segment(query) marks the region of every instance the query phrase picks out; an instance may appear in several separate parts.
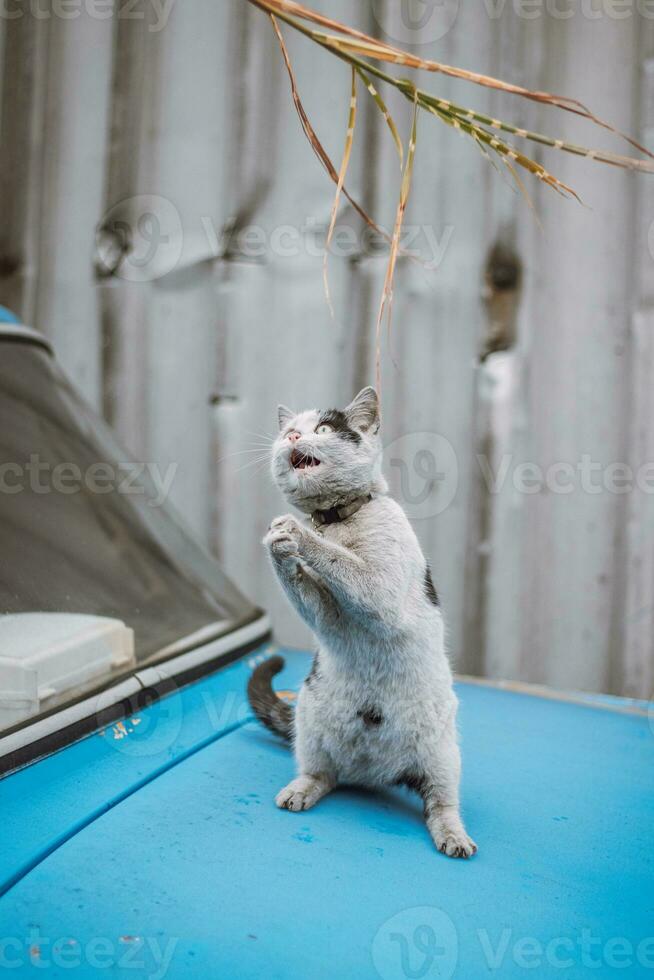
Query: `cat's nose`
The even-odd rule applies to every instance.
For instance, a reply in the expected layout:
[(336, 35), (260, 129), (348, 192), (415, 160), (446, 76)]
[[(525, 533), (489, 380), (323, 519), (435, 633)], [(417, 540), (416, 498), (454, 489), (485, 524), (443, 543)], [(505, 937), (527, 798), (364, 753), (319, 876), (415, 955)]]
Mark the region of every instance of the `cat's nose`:
[(288, 438), (292, 443), (295, 443), (300, 440), (302, 434), (296, 431), (292, 431), (294, 432), (289, 433)]

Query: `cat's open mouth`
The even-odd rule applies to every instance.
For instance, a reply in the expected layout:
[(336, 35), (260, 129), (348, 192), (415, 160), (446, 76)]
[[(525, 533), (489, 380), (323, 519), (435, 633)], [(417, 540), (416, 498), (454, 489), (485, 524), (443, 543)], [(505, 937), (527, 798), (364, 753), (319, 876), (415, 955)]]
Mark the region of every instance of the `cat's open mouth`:
[(310, 455), (295, 449), (291, 455), (290, 462), (293, 469), (298, 470), (303, 470), (314, 469), (320, 466), (320, 460)]

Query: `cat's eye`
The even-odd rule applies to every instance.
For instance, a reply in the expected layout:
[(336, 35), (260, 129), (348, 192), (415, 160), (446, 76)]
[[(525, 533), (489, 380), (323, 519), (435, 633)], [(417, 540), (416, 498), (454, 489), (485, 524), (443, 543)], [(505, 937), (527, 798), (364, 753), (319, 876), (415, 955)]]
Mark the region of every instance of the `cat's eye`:
[(316, 433), (320, 435), (326, 435), (331, 433), (335, 430), (329, 424), (323, 423), (316, 428)]

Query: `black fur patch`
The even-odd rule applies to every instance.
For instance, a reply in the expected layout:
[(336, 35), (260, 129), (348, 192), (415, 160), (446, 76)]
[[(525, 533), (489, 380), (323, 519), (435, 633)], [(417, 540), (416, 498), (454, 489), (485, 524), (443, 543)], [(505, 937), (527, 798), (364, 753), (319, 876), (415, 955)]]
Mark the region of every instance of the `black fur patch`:
[(430, 603), (437, 607), (440, 607), (440, 599), (434, 585), (431, 573), (429, 566), (428, 565), (425, 571), (424, 586), (425, 595)]
[(413, 772), (406, 772), (397, 781), (397, 785), (403, 785), (423, 796), (426, 790), (427, 782), (424, 774)]
[(344, 413), (338, 410), (328, 410), (321, 415), (318, 425), (328, 424), (344, 439), (357, 444), (361, 443), (361, 436), (357, 431), (351, 428)]
[(429, 818), (436, 806), (436, 802), (431, 785), (426, 777), (423, 773), (410, 771), (403, 774), (397, 781), (396, 785), (403, 785), (417, 793), (422, 798), (425, 818)]
[(371, 728), (380, 726), (384, 720), (382, 713), (376, 707), (367, 707), (357, 712), (357, 716), (361, 718), (366, 728)]
[(305, 681), (306, 685), (310, 688), (317, 679), (318, 681), (320, 677), (319, 664), (319, 658), (317, 653), (313, 660), (310, 672)]

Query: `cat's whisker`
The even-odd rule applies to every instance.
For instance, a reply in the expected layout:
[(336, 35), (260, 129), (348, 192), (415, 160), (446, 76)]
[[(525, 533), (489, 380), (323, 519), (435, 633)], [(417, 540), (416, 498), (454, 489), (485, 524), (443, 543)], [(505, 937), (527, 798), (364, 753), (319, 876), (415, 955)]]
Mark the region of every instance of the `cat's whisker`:
[(268, 448), (263, 446), (254, 446), (254, 447), (242, 449), (243, 450), (238, 450), (233, 454), (240, 453), (247, 453), (258, 452), (262, 451)]
[(223, 463), (238, 456), (248, 455), (257, 453), (261, 453), (261, 458), (268, 458), (268, 453), (262, 454), (262, 446), (257, 448), (240, 450), (222, 457), (217, 460), (218, 463)]
[(247, 435), (254, 436), (263, 439), (271, 446), (276, 440), (276, 436), (272, 436), (270, 433), (266, 433), (254, 430), (253, 431), (247, 430), (243, 430)]
[(269, 442), (262, 437), (256, 437), (254, 438), (250, 438), (246, 440), (240, 440), (246, 444), (246, 445), (257, 446), (270, 449), (273, 444)]
[[(256, 466), (248, 476), (249, 477), (253, 476), (256, 477), (260, 474), (265, 471), (267, 467), (266, 467), (264, 463), (261, 463), (257, 466)], [(244, 467), (235, 471), (234, 476), (240, 475), (244, 470), (248, 469), (248, 467)]]
[(253, 460), (251, 460), (244, 465), (235, 470), (235, 473), (240, 473), (249, 468), (256, 466), (262, 466), (268, 462), (268, 457), (266, 456)]
[(260, 450), (264, 450), (270, 453), (272, 450), (272, 445), (267, 444), (263, 443), (257, 443), (251, 442), (253, 443), (248, 444)]
[(242, 430), (245, 435), (259, 439), (268, 443), (273, 443), (275, 440), (277, 438), (269, 433), (263, 432), (256, 430)]

